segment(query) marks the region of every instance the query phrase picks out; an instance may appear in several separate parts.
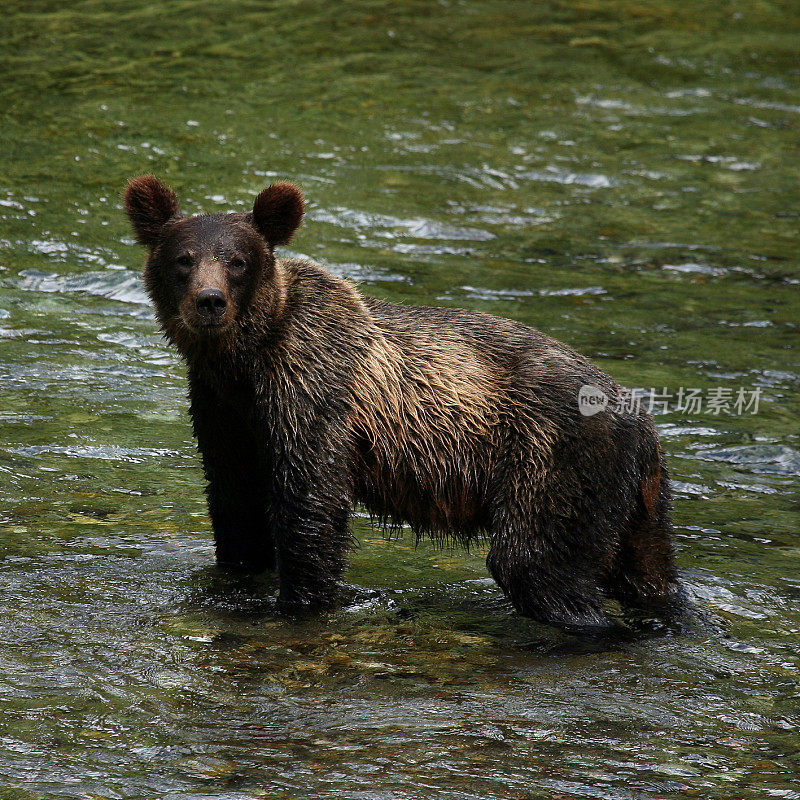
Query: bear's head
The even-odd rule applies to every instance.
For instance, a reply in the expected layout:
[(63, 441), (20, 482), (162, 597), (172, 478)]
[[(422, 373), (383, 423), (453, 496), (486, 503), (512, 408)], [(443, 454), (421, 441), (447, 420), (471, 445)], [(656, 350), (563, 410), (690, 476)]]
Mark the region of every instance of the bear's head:
[(299, 189), (290, 183), (272, 184), (255, 198), (252, 212), (186, 216), (181, 215), (175, 193), (150, 174), (131, 179), (124, 192), (124, 204), (138, 241), (149, 249), (144, 274), (146, 288), (154, 304), (159, 321), (170, 338), (177, 340), (217, 337), (246, 313), (257, 294), (269, 303), (271, 286), (277, 292), (274, 247), (288, 243), (302, 220), (304, 201)]

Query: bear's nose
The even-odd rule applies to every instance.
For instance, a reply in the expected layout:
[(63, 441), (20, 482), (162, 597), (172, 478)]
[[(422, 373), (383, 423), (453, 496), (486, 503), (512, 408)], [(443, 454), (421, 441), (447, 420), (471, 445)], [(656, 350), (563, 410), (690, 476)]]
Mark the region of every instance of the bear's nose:
[(219, 289), (204, 289), (199, 292), (196, 301), (196, 306), (199, 312), (204, 316), (211, 318), (218, 318), (223, 315), (227, 304), (224, 294)]

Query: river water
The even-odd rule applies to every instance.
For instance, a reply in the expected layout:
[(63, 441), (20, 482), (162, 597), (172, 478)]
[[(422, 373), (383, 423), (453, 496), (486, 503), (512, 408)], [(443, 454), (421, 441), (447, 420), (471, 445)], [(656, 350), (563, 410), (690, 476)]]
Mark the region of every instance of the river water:
[[(800, 16), (793, 1), (580, 0), (544, 3), (487, 2), (102, 2), (10, 2), (3, 7), (0, 219), (0, 796), (14, 800), (61, 798), (342, 798), (350, 800), (593, 798), (620, 800), (800, 798), (800, 516), (798, 211), (800, 207)], [(275, 178), (296, 180), (308, 195), (310, 213), (291, 248), (358, 282), (364, 292), (394, 301), (467, 307), (522, 320), (578, 348), (627, 386), (657, 389), (656, 419), (673, 474), (678, 562), (696, 618), (670, 627), (646, 620), (601, 639), (571, 637), (515, 616), (486, 573), (481, 548), (467, 554), (373, 531), (363, 514), (352, 522), (357, 540), (342, 609), (315, 619), (288, 621), (275, 614), (273, 579), (233, 579), (217, 572), (186, 407), (184, 368), (158, 334), (140, 279), (141, 256), (121, 212), (119, 194), (128, 176), (153, 170), (176, 188), (186, 212), (247, 208), (258, 190)], [(701, 403), (678, 406), (692, 388)]]

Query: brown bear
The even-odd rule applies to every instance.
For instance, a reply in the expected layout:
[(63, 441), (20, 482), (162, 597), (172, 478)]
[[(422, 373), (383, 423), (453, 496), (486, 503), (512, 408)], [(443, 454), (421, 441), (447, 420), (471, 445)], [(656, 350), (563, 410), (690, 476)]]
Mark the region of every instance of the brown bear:
[[(138, 241), (149, 249), (143, 277), (163, 331), (187, 362), (190, 393), (190, 411), (207, 481), (207, 497), (219, 564), (254, 571), (278, 568), (281, 608), (290, 612), (332, 603), (351, 541), (347, 523), (354, 503), (361, 503), (381, 524), (407, 524), (416, 532), (465, 542), (488, 536), (488, 569), (520, 614), (567, 629), (607, 625), (602, 594), (636, 606), (668, 608), (679, 595), (672, 550), (668, 474), (651, 417), (630, 404), (624, 388), (571, 348), (523, 324), (473, 311), (396, 305), (361, 295), (353, 285), (306, 260), (275, 258), (274, 247), (288, 243), (305, 213), (302, 195), (292, 183), (272, 184), (256, 197), (252, 212), (182, 217), (175, 193), (150, 174), (130, 180), (123, 198)], [(580, 412), (578, 394), (586, 386), (608, 398), (605, 408), (588, 416)]]

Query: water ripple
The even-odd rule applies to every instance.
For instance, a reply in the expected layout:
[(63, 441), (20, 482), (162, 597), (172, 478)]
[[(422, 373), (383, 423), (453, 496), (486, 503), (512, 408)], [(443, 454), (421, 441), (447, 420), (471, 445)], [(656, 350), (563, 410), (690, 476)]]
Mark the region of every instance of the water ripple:
[(31, 456), (38, 456), (44, 454), (56, 454), (71, 457), (138, 463), (142, 463), (149, 458), (162, 457), (170, 457), (180, 455), (178, 451), (167, 448), (133, 448), (116, 445), (58, 445), (53, 444), (18, 447), (6, 447), (7, 451), (20, 455)]
[(486, 241), (496, 238), (494, 234), (478, 228), (454, 226), (421, 218), (413, 218), (407, 219), (339, 207), (329, 209), (318, 209), (310, 212), (309, 216), (316, 221), (353, 229), (371, 231), (376, 235), (391, 238), (399, 235), (423, 239)]
[(800, 452), (786, 445), (755, 444), (722, 448), (696, 450), (692, 457), (710, 461), (721, 461), (736, 465), (756, 473), (772, 473), (784, 475), (800, 476)]
[(125, 269), (91, 272), (68, 275), (44, 272), (33, 269), (20, 271), (19, 285), (22, 290), (50, 293), (75, 293), (101, 296), (112, 300), (139, 305), (149, 305), (149, 300), (144, 290), (141, 278), (138, 274)]

